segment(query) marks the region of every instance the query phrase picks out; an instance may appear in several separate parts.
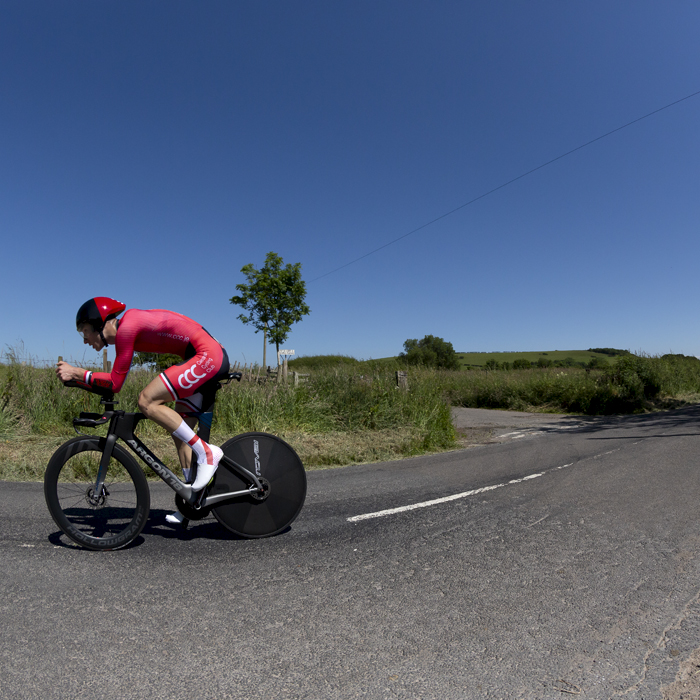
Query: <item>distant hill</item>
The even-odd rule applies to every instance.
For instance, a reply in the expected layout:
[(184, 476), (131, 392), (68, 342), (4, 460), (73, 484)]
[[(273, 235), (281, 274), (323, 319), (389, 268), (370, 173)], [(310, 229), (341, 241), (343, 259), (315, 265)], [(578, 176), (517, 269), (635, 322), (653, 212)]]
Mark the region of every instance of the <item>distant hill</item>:
[(458, 353), (462, 367), (483, 368), (494, 362), (500, 365), (507, 362), (511, 365), (518, 360), (523, 360), (532, 364), (545, 364), (578, 366), (590, 364), (592, 359), (599, 363), (609, 364), (614, 357), (629, 354), (629, 351), (610, 348), (592, 348), (587, 350), (512, 352), (486, 352)]

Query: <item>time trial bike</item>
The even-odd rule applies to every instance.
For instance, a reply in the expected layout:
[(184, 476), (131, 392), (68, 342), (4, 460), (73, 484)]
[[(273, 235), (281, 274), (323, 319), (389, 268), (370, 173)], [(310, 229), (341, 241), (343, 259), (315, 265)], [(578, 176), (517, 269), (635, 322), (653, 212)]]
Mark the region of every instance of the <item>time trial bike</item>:
[[(117, 410), (113, 392), (68, 380), (63, 384), (99, 394), (104, 410), (99, 413), (82, 412), (72, 421), (78, 436), (60, 446), (50, 460), (45, 473), (44, 490), (47, 506), (58, 527), (75, 543), (92, 550), (110, 550), (124, 547), (136, 539), (146, 524), (150, 509), (150, 492), (145, 474), (128, 451), (117, 440), (121, 441), (174, 491), (177, 508), (185, 517), (182, 527), (187, 527), (190, 520), (200, 520), (211, 514), (230, 532), (246, 538), (258, 538), (278, 534), (289, 527), (303, 507), (307, 486), (305, 470), (300, 459), (291, 446), (277, 436), (261, 432), (250, 432), (233, 437), (220, 446), (224, 454), (212, 481), (203, 490), (195, 492), (160, 460), (135, 434), (138, 423), (146, 417), (142, 414)], [(222, 385), (241, 378), (240, 372), (233, 372), (222, 382), (216, 382), (204, 392), (203, 411), (189, 414), (197, 418), (199, 438), (209, 441), (216, 394)], [(78, 432), (80, 428), (95, 428), (108, 424), (107, 435), (99, 436)], [(193, 468), (192, 483), (196, 474)]]

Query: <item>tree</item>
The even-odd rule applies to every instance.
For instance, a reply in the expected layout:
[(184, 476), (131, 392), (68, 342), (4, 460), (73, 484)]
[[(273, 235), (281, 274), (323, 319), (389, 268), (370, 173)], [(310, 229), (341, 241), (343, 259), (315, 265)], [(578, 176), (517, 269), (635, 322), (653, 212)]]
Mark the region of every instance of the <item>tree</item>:
[(236, 317), (246, 324), (254, 325), (256, 333), (262, 331), (264, 335), (264, 346), (263, 365), (266, 366), (266, 347), (268, 343), (275, 345), (277, 351), (287, 338), (291, 330), (291, 326), (310, 313), (310, 308), (305, 304), (306, 286), (301, 277), (301, 263), (283, 265), (283, 259), (272, 251), (266, 257), (264, 266), (259, 270), (254, 267), (252, 263), (244, 266), (240, 271), (246, 276), (247, 284), (236, 284), (236, 290), (241, 293), (231, 298), (230, 303), (241, 306), (247, 312)]
[(419, 365), (444, 369), (459, 369), (458, 357), (451, 343), (447, 342), (441, 338), (427, 335), (421, 340), (409, 339), (404, 342), (404, 352), (399, 355), (399, 359), (403, 360), (410, 365)]
[(171, 366), (182, 362), (183, 358), (174, 354), (162, 353), (164, 354), (141, 352), (136, 352), (132, 361), (133, 365), (138, 366), (152, 366), (156, 372), (160, 373)]
[(532, 365), (527, 359), (523, 358), (516, 358), (513, 362), (513, 370), (524, 369), (530, 369)]

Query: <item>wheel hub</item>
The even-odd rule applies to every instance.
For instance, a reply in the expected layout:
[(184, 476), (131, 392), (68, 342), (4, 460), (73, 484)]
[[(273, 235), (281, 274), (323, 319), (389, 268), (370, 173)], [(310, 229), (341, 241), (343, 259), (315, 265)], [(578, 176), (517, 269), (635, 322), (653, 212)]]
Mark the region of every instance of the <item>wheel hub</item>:
[(269, 481), (259, 476), (259, 480), (263, 488), (262, 491), (257, 491), (251, 494), (253, 498), (259, 501), (264, 501), (269, 496), (271, 487)]
[(103, 489), (102, 494), (96, 495), (93, 486), (87, 490), (85, 498), (86, 501), (91, 508), (96, 508), (103, 507), (106, 503), (106, 498), (107, 494)]

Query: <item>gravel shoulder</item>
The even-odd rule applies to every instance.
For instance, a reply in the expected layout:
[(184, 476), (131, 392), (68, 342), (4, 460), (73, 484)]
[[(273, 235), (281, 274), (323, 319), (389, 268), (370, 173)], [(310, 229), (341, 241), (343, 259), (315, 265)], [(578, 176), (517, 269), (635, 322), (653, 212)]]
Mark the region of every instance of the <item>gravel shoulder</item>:
[(452, 419), (460, 444), (465, 447), (497, 443), (511, 439), (517, 435), (536, 431), (559, 430), (578, 427), (591, 420), (580, 416), (573, 416), (566, 414), (557, 414), (537, 413), (457, 407), (452, 407)]

